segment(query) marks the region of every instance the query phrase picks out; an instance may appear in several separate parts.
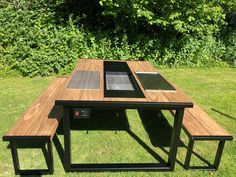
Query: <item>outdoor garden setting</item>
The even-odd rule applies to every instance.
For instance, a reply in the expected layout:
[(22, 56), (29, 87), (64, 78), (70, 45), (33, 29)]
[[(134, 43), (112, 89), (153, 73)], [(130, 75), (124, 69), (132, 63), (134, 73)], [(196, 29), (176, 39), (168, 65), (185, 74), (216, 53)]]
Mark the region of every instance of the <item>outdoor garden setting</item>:
[(205, 1), (201, 0), (184, 2), (176, 0), (166, 2), (158, 0), (147, 1), (121, 0), (17, 0), (0, 0), (0, 136), (0, 176), (26, 175), (87, 176), (235, 176), (236, 150), (235, 136), (236, 131), (236, 0), (215, 0)]

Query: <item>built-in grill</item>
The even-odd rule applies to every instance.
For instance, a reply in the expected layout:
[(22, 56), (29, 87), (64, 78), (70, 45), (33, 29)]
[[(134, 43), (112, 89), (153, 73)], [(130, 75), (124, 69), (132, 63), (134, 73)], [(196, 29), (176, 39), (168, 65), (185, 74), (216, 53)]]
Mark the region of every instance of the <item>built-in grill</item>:
[(104, 97), (118, 97), (137, 98), (143, 98), (145, 97), (142, 92), (133, 75), (127, 63), (125, 62), (114, 62), (104, 61)]

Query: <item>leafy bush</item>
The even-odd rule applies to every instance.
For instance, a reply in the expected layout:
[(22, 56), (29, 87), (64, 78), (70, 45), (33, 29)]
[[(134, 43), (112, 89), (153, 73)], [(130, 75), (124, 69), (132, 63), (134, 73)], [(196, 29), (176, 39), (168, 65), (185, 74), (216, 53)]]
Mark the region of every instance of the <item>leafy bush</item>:
[(4, 49), (2, 50), (4, 62), (16, 70), (18, 70), (23, 75), (35, 76), (36, 75), (48, 75), (52, 73), (67, 72), (74, 66), (75, 59), (78, 54), (79, 48), (77, 48), (75, 52), (71, 46), (75, 46), (78, 42), (81, 43), (83, 39), (80, 38), (79, 33), (77, 35), (73, 25), (70, 20), (67, 26), (65, 27), (56, 26), (51, 18), (53, 14), (48, 7), (48, 5), (43, 1), (39, 2), (27, 1), (19, 1), (18, 4), (10, 3), (6, 3), (6, 5), (1, 12), (1, 23), (2, 24), (0, 30), (1, 45)]
[(116, 17), (116, 23), (123, 26), (124, 22), (126, 21), (128, 25), (138, 24), (141, 22), (145, 22), (151, 25), (155, 25), (162, 28), (167, 29), (174, 30), (177, 32), (184, 34), (189, 33), (193, 33), (203, 35), (218, 32), (225, 23), (225, 14), (222, 6), (225, 2), (221, 0), (207, 0), (209, 1), (201, 0), (190, 1), (174, 0), (169, 1), (155, 0), (141, 0), (143, 1), (135, 0), (100, 0), (100, 3), (105, 9), (103, 13), (105, 15)]
[(236, 30), (235, 30), (231, 32), (225, 37), (225, 39), (224, 40), (226, 44), (225, 43), (226, 47), (226, 51), (224, 57), (223, 55), (223, 60), (229, 63), (231, 66), (236, 67)]
[[(180, 34), (180, 30), (165, 30), (155, 27), (147, 25), (139, 26), (139, 30), (130, 30), (130, 28), (125, 28), (128, 30), (119, 31), (111, 18), (102, 16), (103, 9), (99, 6), (98, 1), (91, 6), (92, 0), (87, 1), (83, 0), (79, 1), (73, 0), (56, 0), (52, 1), (38, 0), (27, 0), (9, 1), (3, 0), (0, 7), (0, 76), (5, 73), (10, 74), (10, 69), (24, 76), (34, 76), (39, 75), (43, 76), (55, 74), (64, 74), (70, 72), (79, 58), (96, 58), (107, 59), (130, 60), (148, 60), (158, 67), (165, 66), (175, 67), (184, 66), (191, 67), (195, 66), (199, 67), (204, 66), (219, 66), (227, 64), (235, 67), (235, 43), (236, 35), (229, 30), (228, 28), (224, 28), (224, 36), (230, 31), (230, 35), (224, 37), (213, 35), (213, 31), (207, 27), (210, 32), (206, 35)], [(134, 28), (132, 25), (133, 18), (130, 18), (127, 24)], [(230, 8), (226, 8), (229, 15), (231, 13)], [(206, 30), (203, 25), (202, 34)], [(139, 24), (141, 17), (136, 19)], [(165, 28), (172, 28), (168, 24)], [(75, 5), (81, 3), (79, 7)]]

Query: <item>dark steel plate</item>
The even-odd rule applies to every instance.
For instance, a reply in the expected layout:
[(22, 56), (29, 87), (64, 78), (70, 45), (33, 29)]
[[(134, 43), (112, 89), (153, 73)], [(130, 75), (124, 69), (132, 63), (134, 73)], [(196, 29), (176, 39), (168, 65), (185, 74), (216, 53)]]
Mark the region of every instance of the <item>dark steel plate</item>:
[(74, 89), (99, 89), (100, 87), (100, 72), (98, 71), (77, 71), (72, 78), (70, 82), (67, 87), (67, 88)]

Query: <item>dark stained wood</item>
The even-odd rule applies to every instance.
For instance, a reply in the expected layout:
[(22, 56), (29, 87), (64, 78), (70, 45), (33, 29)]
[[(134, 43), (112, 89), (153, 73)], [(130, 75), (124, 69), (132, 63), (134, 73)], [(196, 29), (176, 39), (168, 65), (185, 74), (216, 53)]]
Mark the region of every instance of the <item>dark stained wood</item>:
[(30, 137), (39, 136), (48, 137), (52, 138), (55, 133), (55, 132), (63, 114), (62, 107), (58, 106), (54, 106), (55, 101), (56, 97), (60, 95), (63, 89), (66, 85), (67, 81), (68, 78), (56, 78), (51, 84), (38, 98), (29, 108), (23, 115), (20, 119), (18, 119), (12, 127), (4, 136), (5, 139), (9, 139), (12, 137)]
[[(173, 92), (164, 91), (156, 90), (158, 91), (152, 90), (144, 90), (135, 73), (136, 72), (158, 72), (158, 70), (152, 66), (149, 62), (143, 61), (126, 61), (137, 82), (142, 91), (146, 98), (118, 98), (104, 97), (104, 89), (103, 66), (103, 60), (80, 59), (77, 65), (68, 82), (69, 82), (75, 72), (79, 70), (82, 71), (100, 71), (100, 89), (73, 89), (65, 88), (62, 95), (56, 99), (59, 101), (111, 101), (128, 102), (126, 101), (139, 102), (153, 102), (176, 103), (191, 103), (192, 101), (182, 92), (178, 89)], [(169, 84), (176, 88), (172, 83)]]
[[(195, 104), (194, 103), (194, 107), (185, 109), (185, 111), (183, 119), (183, 126), (188, 135), (189, 134), (194, 137), (213, 137), (211, 136), (218, 137), (231, 137), (233, 136), (229, 133), (223, 128), (214, 120), (198, 106)], [(174, 111), (171, 112), (174, 113)]]

